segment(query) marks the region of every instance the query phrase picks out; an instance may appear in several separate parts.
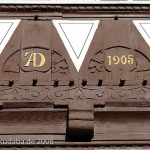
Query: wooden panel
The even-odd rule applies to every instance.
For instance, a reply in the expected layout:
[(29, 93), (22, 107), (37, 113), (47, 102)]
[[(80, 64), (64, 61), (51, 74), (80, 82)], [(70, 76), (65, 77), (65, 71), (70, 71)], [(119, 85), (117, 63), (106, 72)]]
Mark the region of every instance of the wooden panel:
[(1, 119), (0, 126), (0, 134), (32, 134), (36, 133), (37, 134), (39, 133), (44, 134), (42, 133), (48, 134), (52, 133), (59, 134), (65, 134), (66, 132), (66, 111), (59, 111), (51, 109), (41, 108), (42, 109), (34, 108), (30, 109), (30, 108), (22, 109), (16, 109), (4, 110), (0, 111), (0, 121)]
[[(51, 22), (49, 21), (45, 22), (41, 21), (23, 21), (22, 30), (22, 37), (21, 48), (22, 46), (21, 55), (21, 66), (20, 81), (23, 85), (24, 84), (32, 85), (33, 80), (35, 80), (37, 81), (37, 85), (46, 84), (51, 81), (51, 36)], [(43, 64), (40, 63), (43, 61)], [(42, 66), (39, 65), (41, 64)], [(28, 66), (27, 64), (28, 62)]]
[(131, 22), (126, 20), (116, 20), (118, 21), (111, 20), (103, 21), (105, 20), (101, 21), (102, 27), (103, 36), (104, 44), (104, 49), (105, 49), (116, 46), (123, 46), (131, 48), (132, 46), (132, 39), (131, 32), (132, 34), (131, 26)]
[(99, 110), (99, 112), (96, 112), (95, 115), (95, 135), (94, 140), (110, 140), (114, 141), (127, 140), (149, 140), (150, 136), (150, 130), (149, 128), (150, 122), (149, 118), (150, 114), (149, 107), (148, 109), (140, 108), (124, 108), (111, 108), (113, 109), (105, 108), (103, 110)]
[[(79, 79), (82, 80), (80, 84), (82, 84), (83, 80), (87, 81), (87, 85), (98, 85), (98, 86), (110, 84), (113, 85), (121, 85), (120, 80), (125, 80), (124, 86), (125, 85), (130, 85), (130, 82), (136, 83), (137, 82), (137, 76), (138, 74), (139, 78), (146, 79), (150, 76), (148, 72), (149, 68), (149, 61), (142, 52), (145, 53), (141, 48), (140, 53), (135, 50), (137, 46), (135, 46), (135, 42), (132, 41), (136, 41), (136, 45), (138, 45), (138, 40), (135, 40), (137, 34), (137, 38), (139, 38), (139, 34), (135, 32), (135, 27), (133, 27), (133, 25), (132, 21), (126, 20), (121, 20), (117, 21), (111, 20), (101, 20), (92, 42), (79, 73)], [(140, 74), (135, 73), (140, 70), (145, 70), (146, 72), (144, 74), (140, 73)], [(142, 41), (141, 41), (139, 45), (146, 45), (146, 43)], [(111, 64), (109, 64), (110, 59), (107, 58), (111, 58)]]
[(50, 49), (51, 47), (51, 22), (49, 21), (21, 21), (23, 22), (22, 29), (22, 48), (33, 47), (35, 47), (36, 46), (45, 48)]

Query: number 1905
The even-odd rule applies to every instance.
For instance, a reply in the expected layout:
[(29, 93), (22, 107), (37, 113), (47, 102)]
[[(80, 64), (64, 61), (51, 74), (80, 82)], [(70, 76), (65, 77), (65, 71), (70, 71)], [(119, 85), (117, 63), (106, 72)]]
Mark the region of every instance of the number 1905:
[(134, 56), (133, 55), (129, 55), (125, 56), (126, 55), (120, 56), (116, 56), (118, 55), (114, 56), (110, 56), (106, 57), (108, 58), (108, 65), (113, 65), (111, 64), (118, 65), (120, 63), (124, 65), (127, 64), (132, 65), (134, 62)]

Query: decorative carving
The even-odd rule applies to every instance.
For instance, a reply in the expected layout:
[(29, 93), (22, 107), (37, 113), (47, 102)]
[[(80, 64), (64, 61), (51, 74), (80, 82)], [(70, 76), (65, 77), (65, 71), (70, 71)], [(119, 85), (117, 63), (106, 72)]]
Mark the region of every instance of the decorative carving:
[(36, 100), (34, 99), (40, 100), (42, 101), (47, 99), (51, 99), (50, 90), (47, 88), (42, 88), (44, 89), (38, 88), (22, 87), (15, 87), (13, 88), (8, 88), (0, 90), (0, 100), (23, 100), (21, 101), (26, 100)]
[(130, 86), (132, 87), (121, 87), (121, 88), (116, 86), (110, 87), (94, 87), (94, 86), (83, 88), (72, 87), (67, 87), (67, 86), (55, 88), (48, 86), (35, 87), (31, 87), (17, 86), (19, 87), (7, 88), (1, 87), (0, 92), (0, 100), (29, 100), (31, 101), (36, 99), (42, 101), (47, 100), (54, 101), (61, 100), (59, 101), (61, 104), (61, 101), (67, 103), (74, 101), (82, 100), (83, 101), (93, 101), (93, 103), (95, 103), (110, 100), (118, 101), (122, 101), (137, 100), (135, 101), (145, 100), (149, 101), (150, 99), (150, 86), (142, 87), (143, 86), (136, 87)]
[(150, 88), (146, 87), (124, 87), (126, 88), (122, 88), (114, 89), (116, 88), (111, 89), (112, 93), (111, 95), (113, 99), (113, 100), (118, 101), (127, 101), (132, 100), (139, 101), (143, 100), (142, 101), (144, 100), (149, 101), (150, 99), (149, 92), (150, 94)]
[(130, 48), (123, 46), (116, 46), (112, 47), (105, 49), (104, 57), (105, 61), (105, 65), (106, 71), (114, 72), (114, 71), (118, 70), (122, 70), (130, 72), (133, 72), (136, 68), (136, 60), (134, 50)]
[(150, 71), (150, 62), (149, 58), (144, 55), (144, 54), (137, 50), (135, 50), (136, 54), (135, 52), (136, 56), (137, 67), (136, 71), (139, 72)]
[(30, 47), (32, 48), (27, 48), (22, 50), (21, 53), (21, 68), (23, 71), (24, 72), (32, 72), (34, 71), (46, 73), (47, 72), (51, 69), (51, 51), (48, 49), (43, 48), (39, 47)]
[(20, 65), (19, 67), (20, 61), (20, 54), (21, 54), (20, 50), (18, 50), (16, 51), (8, 57), (4, 63), (3, 67), (3, 71), (5, 72), (9, 72), (18, 73), (20, 72)]
[[(97, 52), (91, 59), (89, 63), (89, 72), (91, 73), (100, 72), (107, 71), (104, 66), (104, 57), (103, 50), (101, 50)], [(139, 51), (137, 50), (135, 50), (135, 58), (136, 64), (137, 66), (130, 70), (132, 71), (136, 69), (137, 72), (148, 71), (150, 70), (150, 65), (149, 67), (150, 60), (143, 54)], [(116, 46), (117, 47), (113, 47), (113, 49), (112, 47), (113, 52), (111, 53), (115, 54), (113, 53), (117, 54), (114, 52), (114, 50), (116, 51), (117, 48), (122, 48), (122, 47)], [(125, 50), (127, 54), (128, 51), (126, 50), (130, 50), (131, 53), (131, 49), (123, 47), (124, 50)], [(111, 49), (111, 48), (106, 49), (108, 50)]]
[(94, 94), (92, 97), (90, 94), (86, 95), (89, 91), (86, 91), (85, 89), (71, 88), (67, 88), (67, 87), (62, 89), (58, 89), (47, 87), (38, 88), (34, 87), (33, 88), (25, 87), (16, 87), (12, 88), (5, 88), (0, 90), (0, 100), (31, 100), (37, 98), (41, 100), (43, 100), (47, 98), (50, 99), (70, 100), (87, 99), (94, 99)]
[(52, 51), (52, 73), (53, 73), (68, 74), (69, 70), (68, 65), (64, 57), (55, 51)]
[[(136, 82), (139, 82), (136, 80), (149, 80), (150, 70), (150, 61), (148, 57), (141, 52), (142, 51), (132, 49), (127, 47), (121, 46), (113, 46), (115, 47), (111, 47), (104, 50), (101, 50), (94, 54), (89, 62), (88, 71), (89, 71), (88, 78), (91, 78), (88, 80), (99, 80), (99, 79), (103, 80), (107, 80), (110, 84), (114, 85), (119, 84), (120, 80)], [(126, 82), (125, 85), (129, 85), (130, 84)]]
[(105, 71), (104, 70), (104, 59), (103, 50), (101, 50), (97, 52), (92, 58), (89, 63), (89, 64), (88, 68), (90, 73), (101, 72)]

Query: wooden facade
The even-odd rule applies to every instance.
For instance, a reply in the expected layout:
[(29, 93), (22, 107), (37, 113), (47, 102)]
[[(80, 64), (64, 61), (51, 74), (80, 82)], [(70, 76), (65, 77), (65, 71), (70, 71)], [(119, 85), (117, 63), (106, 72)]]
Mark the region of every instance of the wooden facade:
[[(83, 149), (91, 150), (108, 149), (115, 149), (142, 148), (149, 149), (150, 139), (150, 63), (150, 48), (148, 44), (142, 36), (133, 22), (142, 20), (149, 21), (150, 13), (150, 5), (140, 5), (79, 5), (22, 5), (4, 4), (0, 6), (0, 20), (14, 20), (19, 19), (20, 21), (16, 29), (0, 55), (0, 141), (0, 146), (4, 149), (57, 149), (55, 150), (72, 149), (76, 150)], [(85, 57), (79, 71), (77, 71), (56, 28), (53, 23), (53, 20), (99, 20), (99, 23)]]

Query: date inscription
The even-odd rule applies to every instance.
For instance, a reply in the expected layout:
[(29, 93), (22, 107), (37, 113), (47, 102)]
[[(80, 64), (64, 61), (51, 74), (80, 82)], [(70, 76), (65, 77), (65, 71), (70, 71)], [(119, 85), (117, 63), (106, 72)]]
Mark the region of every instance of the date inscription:
[(126, 65), (127, 64), (132, 65), (134, 62), (134, 56), (132, 55), (126, 55), (128, 56), (124, 55), (120, 56), (114, 55), (116, 56), (109, 56), (107, 57), (108, 61), (108, 65), (120, 65), (118, 64)]

